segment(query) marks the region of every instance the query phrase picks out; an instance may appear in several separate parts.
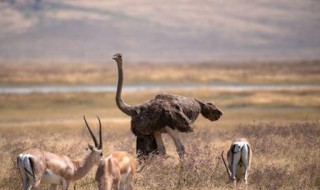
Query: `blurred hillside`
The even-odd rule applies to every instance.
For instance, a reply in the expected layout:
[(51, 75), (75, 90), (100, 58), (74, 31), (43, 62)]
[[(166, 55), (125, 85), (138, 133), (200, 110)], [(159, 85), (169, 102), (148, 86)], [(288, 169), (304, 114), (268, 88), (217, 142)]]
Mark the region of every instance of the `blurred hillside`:
[(243, 0), (235, 1), (223, 1), (217, 0), (201, 1), (183, 0), (171, 1), (167, 0), (157, 1), (140, 0), (136, 1), (125, 0), (117, 1), (90, 1), (80, 0), (74, 1), (60, 0), (0, 0), (0, 62), (25, 60), (32, 61), (94, 61), (101, 62), (110, 59), (115, 52), (122, 52), (129, 62), (151, 61), (156, 62), (194, 62), (217, 61), (260, 60), (309, 60), (320, 58), (320, 2), (315, 0), (291, 0), (279, 1), (275, 0), (247, 1)]

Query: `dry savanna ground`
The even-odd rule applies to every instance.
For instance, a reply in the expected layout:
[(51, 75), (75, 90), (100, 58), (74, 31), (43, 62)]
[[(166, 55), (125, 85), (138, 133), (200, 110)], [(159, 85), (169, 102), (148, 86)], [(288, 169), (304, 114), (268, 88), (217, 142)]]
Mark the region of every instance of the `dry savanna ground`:
[[(320, 80), (320, 61), (303, 61), (299, 62), (287, 62), (286, 64), (269, 62), (254, 63), (248, 62), (237, 64), (215, 62), (217, 63), (179, 64), (167, 64), (163, 65), (153, 64), (132, 64), (125, 62), (124, 71), (126, 83), (153, 82), (175, 82), (184, 83), (193, 82), (197, 83), (224, 82), (235, 82), (261, 84), (265, 83), (280, 84), (297, 84), (306, 83), (317, 84)], [(106, 63), (76, 63), (70, 64), (62, 62), (54, 63), (33, 63), (26, 62), (16, 63), (6, 62), (4, 63), (0, 62), (0, 84), (16, 84), (20, 85), (33, 84), (80, 84), (103, 83), (109, 83), (114, 84), (117, 78), (116, 65), (112, 59), (104, 61)]]
[[(164, 139), (168, 155), (167, 157), (156, 157), (148, 161), (143, 171), (137, 174), (134, 183), (136, 189), (232, 189), (232, 185), (228, 181), (225, 169), (219, 157), (222, 151), (227, 151), (233, 138), (239, 136), (248, 138), (253, 148), (253, 157), (252, 168), (250, 172), (248, 189), (320, 189), (320, 154), (319, 150), (320, 142), (320, 125), (319, 121), (320, 105), (320, 92), (319, 88), (305, 90), (297, 89), (286, 90), (244, 91), (218, 90), (204, 88), (197, 90), (184, 90), (176, 89), (167, 92), (183, 95), (214, 102), (226, 112), (219, 121), (212, 123), (200, 116), (195, 125), (195, 132), (181, 135), (182, 141), (186, 147), (187, 155), (183, 162), (179, 162), (172, 140), (165, 134)], [(75, 159), (84, 154), (87, 143), (92, 141), (89, 136), (84, 126), (82, 115), (86, 115), (92, 127), (97, 126), (95, 115), (99, 115), (102, 119), (103, 129), (104, 153), (107, 154), (115, 150), (125, 150), (135, 155), (135, 139), (129, 130), (130, 120), (117, 109), (114, 99), (115, 92), (100, 93), (76, 92), (78, 93), (20, 94), (0, 94), (0, 189), (21, 189), (21, 183), (15, 162), (17, 155), (25, 149), (35, 147), (62, 154), (66, 154)], [(208, 82), (219, 80), (227, 82), (240, 81), (246, 83), (278, 83), (287, 84), (306, 83), (319, 84), (319, 64), (311, 62), (303, 65), (296, 63), (287, 65), (265, 64), (260, 67), (253, 64), (239, 65), (235, 66), (227, 65), (210, 66), (206, 72), (205, 65), (171, 66), (167, 68), (160, 66), (165, 71), (152, 74), (159, 69), (154, 65), (129, 65), (124, 72), (129, 74), (125, 81), (129, 83), (142, 82), (144, 73), (146, 81), (158, 82), (179, 81), (181, 76), (183, 82)], [(0, 80), (4, 85), (47, 84), (112, 83), (116, 81), (115, 65), (111, 66), (90, 65), (75, 68), (69, 65), (62, 68), (53, 68), (49, 65), (36, 66), (2, 65)], [(137, 92), (124, 92), (123, 99), (130, 104), (137, 104), (153, 97), (159, 91), (150, 91), (146, 90)], [(95, 167), (86, 177), (76, 183), (76, 189), (95, 189), (94, 177)], [(218, 77), (222, 73), (227, 73), (224, 80)], [(204, 70), (208, 75), (198, 75)], [(241, 189), (246, 187), (242, 182), (239, 187)], [(173, 75), (177, 70), (181, 71), (177, 75)]]

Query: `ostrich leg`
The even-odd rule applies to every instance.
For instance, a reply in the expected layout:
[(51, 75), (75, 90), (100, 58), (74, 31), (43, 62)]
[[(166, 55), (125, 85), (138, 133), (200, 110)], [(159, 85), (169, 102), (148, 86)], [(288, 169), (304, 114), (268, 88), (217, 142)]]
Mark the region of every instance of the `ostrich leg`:
[(184, 158), (183, 157), (185, 153), (185, 149), (179, 138), (178, 133), (178, 131), (174, 130), (167, 126), (166, 125), (165, 130), (173, 140), (175, 144), (178, 154), (180, 158)]
[(144, 136), (137, 136), (136, 145), (136, 153), (139, 160), (145, 156), (147, 156), (151, 153), (156, 153), (157, 149), (158, 149), (155, 137), (152, 135), (146, 135)]
[(158, 152), (160, 155), (164, 155), (166, 154), (166, 150), (161, 136), (161, 132), (156, 132), (155, 134), (154, 132), (154, 136), (158, 147)]

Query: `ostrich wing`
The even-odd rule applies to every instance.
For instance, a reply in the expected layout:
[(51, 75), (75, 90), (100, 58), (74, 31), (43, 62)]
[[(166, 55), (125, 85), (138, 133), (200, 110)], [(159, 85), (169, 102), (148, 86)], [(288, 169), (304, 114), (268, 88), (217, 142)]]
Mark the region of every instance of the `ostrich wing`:
[(200, 113), (201, 108), (199, 104), (195, 99), (178, 95), (168, 94), (158, 94), (155, 98), (155, 100), (161, 100), (165, 101), (169, 103), (173, 106), (177, 106), (179, 107), (178, 111), (181, 107), (181, 109), (183, 113), (177, 113), (175, 114), (180, 114), (182, 118), (183, 117), (185, 116), (191, 121), (188, 121), (192, 124), (196, 120)]
[(177, 129), (182, 132), (190, 132), (192, 131), (190, 119), (184, 114), (182, 107), (181, 107), (173, 102), (169, 102), (165, 100), (159, 99), (153, 99), (148, 102), (137, 107), (139, 115), (132, 117), (131, 124), (131, 129), (134, 134), (138, 136), (145, 135), (150, 135), (157, 131), (161, 131), (165, 126), (169, 126), (173, 129)]
[(192, 122), (184, 113), (182, 107), (181, 108), (179, 104), (174, 104), (172, 101), (170, 104), (166, 102), (167, 105), (170, 105), (168, 106), (164, 106), (165, 117), (168, 122), (167, 123), (167, 124), (170, 128), (179, 130), (181, 132), (192, 132), (193, 130), (191, 126)]
[(152, 100), (149, 101), (143, 104), (136, 106), (135, 111), (136, 109), (138, 114), (133, 117), (132, 116), (131, 125), (131, 130), (135, 135), (139, 136), (146, 135), (150, 135), (154, 134), (154, 132), (158, 131), (165, 127), (166, 123), (166, 119), (163, 117), (164, 113), (164, 110), (162, 104), (163, 101), (156, 101), (152, 99)]

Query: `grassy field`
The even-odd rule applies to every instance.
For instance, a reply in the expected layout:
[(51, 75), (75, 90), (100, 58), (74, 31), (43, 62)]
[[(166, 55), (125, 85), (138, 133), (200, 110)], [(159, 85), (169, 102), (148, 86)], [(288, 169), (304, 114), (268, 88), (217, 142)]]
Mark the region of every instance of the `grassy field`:
[[(320, 189), (320, 152), (318, 151), (320, 143), (320, 125), (319, 121), (320, 109), (320, 88), (305, 90), (247, 91), (215, 90), (203, 88), (198, 90), (172, 90), (167, 92), (183, 95), (214, 102), (225, 112), (224, 116), (218, 121), (212, 123), (200, 116), (195, 125), (195, 132), (181, 135), (182, 141), (186, 147), (188, 155), (183, 163), (179, 162), (172, 140), (165, 135), (164, 139), (168, 154), (166, 158), (153, 158), (142, 172), (137, 174), (135, 181), (136, 189), (231, 189), (232, 185), (228, 181), (225, 169), (219, 157), (222, 150), (226, 151), (234, 137), (239, 136), (248, 138), (253, 148), (253, 158), (252, 169), (249, 175), (249, 189)], [(0, 94), (0, 189), (19, 189), (21, 181), (15, 163), (16, 156), (24, 150), (33, 147), (43, 148), (50, 151), (68, 155), (76, 159), (83, 155), (86, 144), (91, 141), (84, 126), (82, 115), (86, 115), (92, 125), (96, 124), (95, 114), (102, 118), (103, 128), (104, 152), (108, 153), (117, 150), (124, 150), (135, 154), (135, 139), (129, 130), (130, 122), (129, 118), (119, 111), (114, 100), (115, 93), (84, 93), (14, 94)], [(128, 65), (125, 71), (127, 84), (144, 81), (159, 82), (177, 81), (205, 83), (219, 80), (227, 82), (235, 82), (266, 84), (299, 84), (297, 83), (319, 84), (320, 64), (311, 62), (303, 65), (295, 63), (293, 67), (275, 64), (263, 64), (260, 68), (252, 63), (238, 66), (225, 65), (209, 66), (207, 70), (205, 65), (196, 65), (159, 67), (165, 71), (153, 74), (158, 68), (154, 65)], [(51, 84), (116, 83), (116, 69), (114, 65), (91, 65), (84, 67), (75, 67), (69, 66), (53, 68), (48, 65), (26, 67), (22, 65), (1, 65), (0, 83), (4, 85)], [(130, 104), (136, 104), (141, 103), (151, 98), (160, 91), (147, 91), (124, 92), (123, 99)], [(96, 189), (93, 179), (95, 168), (88, 176), (76, 183), (77, 189)], [(245, 184), (241, 184), (239, 188), (245, 188)], [(207, 74), (201, 76), (202, 71)], [(144, 73), (153, 73), (148, 76)]]
[[(305, 83), (318, 84), (320, 80), (320, 61), (303, 61), (305, 62), (275, 63), (270, 62), (260, 63), (243, 63), (239, 64), (225, 63), (204, 63), (180, 65), (174, 64), (157, 65), (155, 64), (128, 64), (124, 65), (124, 71), (126, 83), (153, 82), (157, 83), (166, 82), (177, 82), (181, 83), (196, 82), (194, 83), (227, 82), (247, 83), (256, 84), (298, 84)], [(54, 63), (41, 64), (24, 62), (17, 64), (8, 62), (4, 63), (0, 63), (0, 84), (14, 84), (18, 85), (35, 84), (77, 84), (108, 83), (115, 84), (117, 77), (117, 70), (115, 62), (110, 59), (103, 64), (87, 63), (75, 63), (71, 64), (63, 63)]]

